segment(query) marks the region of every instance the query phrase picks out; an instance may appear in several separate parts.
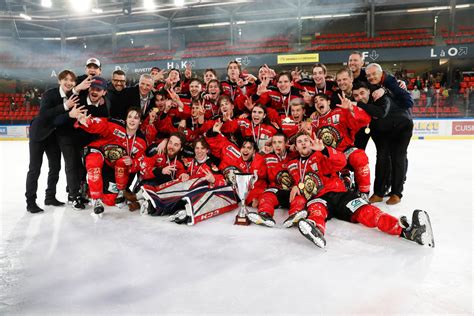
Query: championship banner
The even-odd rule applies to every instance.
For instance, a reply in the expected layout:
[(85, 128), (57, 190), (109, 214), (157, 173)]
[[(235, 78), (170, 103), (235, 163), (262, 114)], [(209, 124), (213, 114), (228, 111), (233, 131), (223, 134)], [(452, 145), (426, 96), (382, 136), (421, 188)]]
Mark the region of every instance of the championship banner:
[(150, 215), (161, 216), (173, 214), (181, 209), (185, 209), (187, 217), (187, 225), (193, 225), (197, 223), (235, 209), (237, 206), (238, 200), (231, 186), (226, 186), (214, 188), (209, 188), (207, 181), (201, 178), (196, 178), (182, 182), (178, 180), (172, 181), (161, 185), (154, 189), (146, 185), (142, 188), (145, 200), (152, 204), (153, 209), (152, 212), (148, 211)]

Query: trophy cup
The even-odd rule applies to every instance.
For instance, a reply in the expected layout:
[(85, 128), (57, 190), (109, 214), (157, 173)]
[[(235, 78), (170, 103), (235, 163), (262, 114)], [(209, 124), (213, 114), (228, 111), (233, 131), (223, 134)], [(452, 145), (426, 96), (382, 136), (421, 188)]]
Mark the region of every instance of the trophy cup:
[(249, 219), (247, 218), (248, 210), (245, 204), (245, 201), (247, 197), (249, 192), (253, 187), (254, 183), (256, 182), (257, 178), (256, 174), (244, 173), (235, 173), (235, 182), (234, 189), (241, 200), (241, 205), (240, 207), (234, 223), (236, 225), (249, 225), (250, 223)]

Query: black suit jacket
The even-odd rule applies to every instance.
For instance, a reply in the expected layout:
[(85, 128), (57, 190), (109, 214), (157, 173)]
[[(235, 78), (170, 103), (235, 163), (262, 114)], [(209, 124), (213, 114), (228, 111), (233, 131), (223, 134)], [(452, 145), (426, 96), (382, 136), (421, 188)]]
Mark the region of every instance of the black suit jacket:
[[(140, 100), (139, 87), (137, 84), (136, 86), (130, 87), (125, 88), (119, 98), (113, 98), (111, 105), (111, 109), (114, 109), (114, 117), (120, 119), (125, 120), (127, 111), (130, 107), (136, 107), (141, 108)], [(153, 96), (150, 100), (145, 111), (142, 116), (143, 118), (147, 116), (152, 107), (154, 107), (155, 97)]]
[(66, 113), (64, 106), (64, 101), (61, 96), (59, 92), (59, 87), (47, 90), (42, 96), (40, 106), (40, 110), (38, 116), (33, 119), (30, 126), (30, 130), (29, 134), (31, 140), (40, 142), (44, 140), (55, 131), (56, 127), (54, 123), (55, 118), (60, 115)]

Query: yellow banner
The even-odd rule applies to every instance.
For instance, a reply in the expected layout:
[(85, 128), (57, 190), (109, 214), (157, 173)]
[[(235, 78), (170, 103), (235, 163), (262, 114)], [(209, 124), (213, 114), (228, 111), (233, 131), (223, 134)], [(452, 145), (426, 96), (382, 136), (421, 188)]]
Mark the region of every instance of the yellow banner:
[(312, 63), (319, 62), (319, 54), (317, 53), (313, 53), (309, 54), (300, 54), (282, 55), (278, 55), (277, 58), (277, 64), (283, 64), (304, 63)]

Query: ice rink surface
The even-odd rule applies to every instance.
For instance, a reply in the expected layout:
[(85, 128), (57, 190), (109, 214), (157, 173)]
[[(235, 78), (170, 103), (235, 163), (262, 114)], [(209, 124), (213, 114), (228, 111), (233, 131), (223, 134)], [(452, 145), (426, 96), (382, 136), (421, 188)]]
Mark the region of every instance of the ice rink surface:
[[(28, 142), (0, 142), (0, 215), (1, 225), (0, 254), (0, 314), (158, 314), (286, 314), (473, 314), (473, 140), (412, 141), (409, 150), (409, 172), (402, 203), (394, 206), (378, 203), (379, 207), (395, 216), (410, 215), (415, 208), (426, 210), (430, 214), (437, 248), (431, 249), (355, 224), (332, 220), (327, 223), (327, 249), (322, 251), (305, 239), (296, 228), (284, 229), (279, 225), (286, 216), (284, 211), (276, 211), (277, 227), (272, 229), (257, 226), (239, 227), (233, 225), (235, 212), (228, 213), (190, 227), (167, 222), (165, 218), (142, 216), (124, 209), (107, 208), (102, 219), (96, 222), (90, 214), (92, 210), (76, 211), (69, 207), (46, 207), (44, 214), (30, 214), (26, 212), (24, 193), (28, 161)], [(47, 169), (45, 165), (39, 182), (38, 203), (43, 208)], [(62, 170), (57, 196), (62, 202), (66, 199), (64, 170)], [(367, 149), (372, 169), (376, 158), (372, 141)]]

